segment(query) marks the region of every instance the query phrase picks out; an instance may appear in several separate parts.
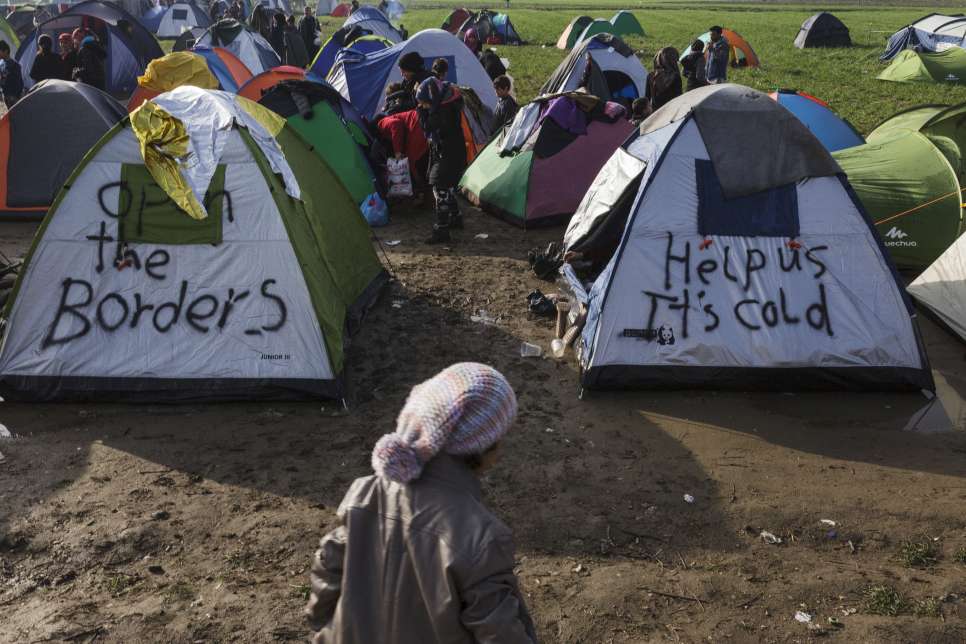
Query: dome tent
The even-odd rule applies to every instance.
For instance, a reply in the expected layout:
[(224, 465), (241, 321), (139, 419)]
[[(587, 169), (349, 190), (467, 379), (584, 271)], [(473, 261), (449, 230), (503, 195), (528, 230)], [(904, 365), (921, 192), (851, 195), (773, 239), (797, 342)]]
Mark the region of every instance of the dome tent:
[(890, 60), (904, 50), (909, 49), (926, 52), (937, 52), (949, 47), (958, 47), (963, 48), (966, 43), (966, 18), (963, 14), (949, 15), (932, 13), (904, 27), (892, 35), (880, 60)]
[(167, 39), (175, 39), (186, 31), (195, 28), (206, 28), (211, 25), (211, 21), (207, 14), (193, 2), (179, 2), (171, 5), (166, 9), (161, 17), (156, 34), (158, 38)]
[(848, 121), (838, 116), (827, 104), (813, 96), (797, 90), (782, 89), (769, 94), (769, 96), (791, 112), (816, 136), (829, 152), (861, 145), (865, 142), (863, 138)]
[(252, 78), (239, 88), (238, 95), (258, 103), (265, 92), (281, 82), (292, 80), (303, 80), (307, 77), (305, 70), (294, 66), (283, 65), (261, 73)]
[(251, 102), (225, 93), (183, 86), (149, 102), (184, 126), (192, 145), (200, 145), (214, 161), (204, 200), (206, 216), (197, 220), (180, 209), (154, 179), (129, 120), (121, 123), (105, 136), (71, 176), (41, 227), (3, 314), (6, 323), (0, 351), (0, 391), (6, 399), (156, 401), (342, 398), (345, 330), (356, 326), (386, 278), (369, 241), (369, 232), (359, 210), (330, 169), (283, 120)]
[(222, 47), (236, 56), (248, 69), (254, 75), (281, 65), (281, 60), (268, 42), (259, 34), (250, 30), (240, 23), (232, 19), (224, 19), (212, 25), (198, 40), (195, 44), (212, 48)]
[(579, 41), (581, 35), (586, 27), (594, 20), (590, 16), (582, 15), (574, 18), (564, 30), (561, 34), (555, 46), (560, 49), (572, 49)]
[[(467, 199), (484, 210), (525, 228), (560, 223), (570, 217), (601, 167), (632, 131), (633, 126), (625, 117), (611, 118), (604, 113), (603, 104), (597, 97), (573, 93), (538, 99), (522, 108), (514, 122), (489, 144), (467, 169), (459, 185)], [(560, 126), (553, 115), (560, 106), (569, 114), (580, 114), (582, 125), (577, 132)]]
[(195, 28), (190, 28), (181, 33), (174, 41), (172, 47), (172, 51), (175, 52), (187, 50), (192, 48), (200, 37), (206, 32), (207, 28), (193, 27)]
[(203, 57), (206, 61), (209, 69), (219, 81), (220, 89), (231, 92), (236, 93), (240, 87), (254, 76), (235, 54), (221, 47), (208, 47), (199, 45), (192, 48), (190, 52)]
[(351, 14), (342, 25), (342, 29), (347, 32), (353, 28), (357, 28), (369, 34), (380, 36), (396, 43), (403, 41), (402, 34), (392, 25), (388, 17), (377, 8), (369, 5), (364, 5)]
[(589, 88), (591, 93), (601, 98), (622, 97), (630, 99), (644, 96), (646, 88), (648, 74), (640, 60), (628, 46), (618, 37), (608, 34), (599, 34), (579, 43), (560, 64), (540, 90), (541, 95), (572, 91), (577, 89), (585, 74), (588, 54), (601, 73), (607, 86)]
[(836, 152), (834, 156), (847, 175), (860, 200), (873, 219), (894, 262), (902, 268), (921, 269), (933, 263), (962, 233), (961, 185), (966, 185), (966, 103), (954, 106), (926, 105), (901, 112), (888, 119), (869, 134), (865, 145)]
[(323, 158), (332, 169), (356, 202), (360, 203), (376, 191), (374, 174), (368, 160), (368, 153), (371, 143), (366, 126), (350, 104), (333, 88), (326, 83), (286, 80), (275, 85), (261, 96), (259, 103), (286, 119), (289, 126), (301, 135), (311, 145), (314, 152)]
[(462, 40), (469, 29), (475, 29), (481, 43), (496, 45), (521, 45), (523, 42), (507, 14), (501, 14), (484, 9), (471, 15), (462, 25), (458, 35)]
[(21, 5), (16, 7), (5, 16), (6, 21), (14, 31), (20, 41), (26, 38), (40, 24), (54, 17), (60, 13), (58, 4), (49, 5)]
[(468, 48), (453, 35), (437, 28), (419, 32), (404, 42), (399, 43), (390, 48), (364, 55), (356, 54), (350, 49), (344, 51), (328, 76), (328, 80), (358, 111), (365, 118), (372, 119), (382, 105), (386, 89), (390, 83), (401, 81), (402, 77), (397, 64), (401, 57), (410, 52), (416, 52), (423, 56), (427, 70), (436, 58), (444, 58), (449, 62), (448, 81), (473, 89), (485, 107), (492, 111), (496, 107), (497, 99), (492, 83), (479, 61)]
[[(730, 54), (729, 61), (731, 66), (736, 67), (756, 67), (760, 66), (760, 60), (748, 42), (739, 34), (731, 29), (725, 28), (722, 32), (730, 47)], [(682, 60), (689, 54), (691, 43), (689, 42), (682, 50), (680, 59)], [(697, 38), (701, 40), (707, 45), (710, 41), (710, 32), (706, 32)]]
[(457, 8), (450, 12), (449, 14), (442, 24), (440, 28), (454, 35), (458, 34), (460, 32), (462, 25), (474, 14), (466, 8)]
[[(14, 218), (43, 216), (73, 169), (96, 142), (127, 114), (122, 106), (107, 94), (86, 84), (50, 79), (37, 84), (0, 119), (0, 216)], [(38, 151), (56, 151), (56, 162), (51, 162), (51, 156)]]
[(848, 28), (836, 17), (832, 14), (827, 12), (820, 12), (808, 18), (802, 25), (799, 32), (794, 41), (795, 47), (800, 48), (829, 47), (848, 47), (852, 44)]
[(907, 287), (909, 294), (930, 312), (936, 316), (946, 327), (958, 335), (962, 340), (966, 340), (966, 236), (960, 236), (946, 251)]
[[(589, 313), (577, 347), (584, 388), (731, 388), (745, 390), (934, 390), (931, 373), (910, 304), (883, 247), (835, 161), (803, 125), (764, 94), (746, 87), (724, 84), (697, 89), (676, 98), (651, 115), (599, 174), (566, 231), (564, 249), (596, 257), (599, 268), (587, 289), (570, 268), (563, 271)], [(639, 185), (626, 209), (600, 207), (606, 203), (617, 204), (635, 181)], [(748, 154), (759, 160), (751, 172), (743, 158)], [(733, 153), (738, 140), (743, 154)]]
[[(25, 71), (31, 69), (38, 50), (37, 40), (41, 34), (50, 35), (56, 46), (60, 34), (73, 32), (78, 26), (93, 30), (107, 53), (105, 66), (106, 90), (114, 96), (129, 96), (137, 87), (137, 76), (142, 73), (150, 61), (164, 55), (157, 40), (132, 16), (116, 6), (99, 0), (87, 0), (73, 6), (57, 16), (40, 24), (22, 43), (15, 57)], [(24, 86), (29, 88), (33, 83), (28, 73), (23, 73)], [(122, 32), (124, 23), (131, 29), (129, 35)]]
[(310, 71), (321, 78), (325, 78), (333, 66), (340, 52), (350, 47), (357, 53), (364, 55), (390, 47), (395, 43), (383, 37), (374, 35), (366, 35), (360, 30), (351, 30), (347, 33), (339, 29), (323, 43), (309, 67)]
[(612, 34), (620, 36), (630, 36), (634, 35), (643, 37), (646, 35), (642, 26), (634, 14), (627, 10), (619, 10), (609, 21), (613, 26)]
[(906, 50), (901, 52), (893, 59), (892, 63), (876, 77), (880, 80), (899, 82), (926, 82), (961, 85), (966, 83), (966, 50), (958, 47), (952, 47), (938, 52), (919, 52), (912, 50)]

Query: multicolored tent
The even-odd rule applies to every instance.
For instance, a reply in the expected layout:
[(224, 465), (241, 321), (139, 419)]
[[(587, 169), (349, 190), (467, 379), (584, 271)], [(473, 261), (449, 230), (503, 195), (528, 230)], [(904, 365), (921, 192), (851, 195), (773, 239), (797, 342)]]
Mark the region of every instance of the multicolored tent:
[(198, 39), (196, 45), (200, 45), (213, 48), (221, 47), (231, 52), (245, 65), (252, 74), (257, 74), (281, 65), (281, 60), (270, 44), (259, 34), (249, 29), (239, 22), (232, 19), (223, 19), (213, 25), (203, 34)]
[(56, 80), (47, 80), (36, 85), (0, 119), (0, 216), (12, 218), (38, 218), (43, 216), (73, 169), (101, 137), (126, 116), (123, 106), (105, 93), (85, 84)]
[(909, 49), (914, 49), (918, 51), (933, 52), (940, 51), (949, 47), (966, 47), (966, 17), (962, 14), (949, 15), (933, 13), (925, 16), (901, 29), (891, 36), (880, 60), (890, 60), (904, 50)]
[(523, 107), (512, 125), (487, 146), (465, 172), (460, 184), (465, 196), (484, 210), (523, 227), (560, 224), (572, 215), (599, 170), (632, 131), (634, 126), (623, 116), (623, 108), (616, 107), (621, 116), (607, 116), (603, 101), (585, 94), (570, 93), (553, 98), (541, 98)]
[(966, 84), (966, 50), (958, 47), (951, 47), (942, 51), (936, 52), (919, 52), (912, 50), (904, 50), (897, 55), (889, 66), (876, 77), (880, 80), (899, 82), (925, 82), (949, 84)]
[(966, 172), (963, 159), (966, 152), (966, 104), (951, 106), (926, 105), (898, 113), (880, 125), (867, 136), (867, 144), (839, 151), (833, 155), (847, 175), (860, 200), (876, 225), (893, 260), (899, 267), (921, 270), (937, 259), (959, 236), (963, 229), (962, 186), (966, 184)]
[(465, 8), (457, 8), (450, 12), (450, 13), (441, 25), (441, 29), (445, 30), (454, 35), (458, 34), (462, 26), (473, 14), (472, 12)]
[(496, 45), (519, 45), (524, 44), (522, 40), (507, 14), (497, 13), (484, 9), (471, 15), (460, 28), (458, 36), (462, 39), (470, 29), (475, 29), (480, 42), (485, 44)]
[(849, 29), (835, 16), (828, 12), (820, 12), (808, 18), (802, 25), (799, 32), (794, 41), (795, 47), (800, 48), (831, 47), (847, 47), (852, 45)]
[(192, 48), (192, 52), (205, 58), (210, 70), (218, 80), (221, 88), (226, 91), (235, 92), (245, 83), (253, 77), (252, 73), (238, 57), (227, 49), (220, 47), (208, 47), (199, 45)]
[[(727, 41), (730, 47), (730, 53), (729, 62), (732, 67), (756, 67), (760, 66), (760, 60), (748, 42), (738, 33), (728, 28), (724, 28), (722, 34)], [(681, 49), (681, 61), (689, 53), (691, 44), (690, 41), (686, 46)], [(710, 41), (710, 32), (706, 32), (697, 38), (701, 40), (707, 45)]]
[(306, 76), (305, 70), (297, 67), (289, 66), (280, 66), (261, 73), (253, 77), (238, 90), (238, 95), (253, 101), (258, 102), (267, 91), (282, 81), (304, 80)]
[[(152, 401), (342, 398), (347, 331), (355, 328), (387, 278), (372, 248), (365, 219), (333, 171), (283, 119), (258, 105), (231, 94), (185, 86), (154, 98), (104, 136), (67, 180), (38, 233), (2, 315), (5, 322), (0, 350), (0, 394), (6, 399)], [(159, 145), (175, 153), (179, 144), (195, 151), (200, 162), (185, 175), (152, 152)], [(174, 188), (186, 181), (201, 210), (197, 219), (178, 206), (188, 193)], [(164, 138), (169, 130), (185, 134), (188, 140)]]
[(846, 120), (840, 117), (823, 101), (806, 93), (796, 90), (782, 89), (768, 94), (771, 98), (794, 114), (822, 143), (828, 151), (833, 152), (839, 150), (864, 144), (864, 140), (855, 128)]
[(586, 28), (594, 20), (591, 16), (582, 15), (574, 18), (564, 30), (561, 34), (555, 46), (560, 49), (572, 49), (579, 41), (581, 35)]
[(577, 89), (585, 78), (589, 58), (593, 67), (589, 91), (594, 95), (604, 99), (619, 98), (630, 100), (645, 96), (648, 72), (632, 49), (618, 37), (608, 34), (599, 34), (579, 43), (554, 71), (538, 92), (542, 95), (573, 91)]
[(335, 89), (325, 83), (294, 80), (285, 80), (273, 86), (261, 96), (259, 103), (286, 119), (289, 126), (302, 136), (332, 169), (356, 202), (360, 203), (377, 190), (374, 173), (367, 157), (372, 142), (364, 123), (355, 110)]

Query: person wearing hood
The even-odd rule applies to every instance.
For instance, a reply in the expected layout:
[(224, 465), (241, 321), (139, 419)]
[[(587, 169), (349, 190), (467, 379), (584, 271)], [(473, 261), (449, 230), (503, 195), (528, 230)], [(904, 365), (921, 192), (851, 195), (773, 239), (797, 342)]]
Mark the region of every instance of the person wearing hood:
[(420, 121), (430, 146), (430, 161), (428, 173), (428, 180), (434, 191), (436, 220), (431, 235), (425, 242), (430, 244), (450, 242), (450, 228), (462, 229), (463, 221), (455, 193), (458, 184), (466, 168), (466, 144), (462, 127), (463, 98), (457, 86), (444, 80), (448, 71), (448, 62), (440, 57), (433, 63), (432, 70), (434, 75), (421, 82), (415, 98), (419, 107)]
[(653, 60), (653, 72), (647, 77), (646, 96), (650, 101), (651, 109), (655, 111), (668, 102), (682, 94), (682, 84), (678, 61), (678, 51), (673, 47), (663, 47), (655, 56)]
[(479, 476), (495, 463), (502, 440), (517, 415), (517, 401), (511, 385), (497, 369), (478, 363), (457, 363), (412, 389), (398, 418), (395, 432), (383, 436), (374, 447), (371, 460), (375, 474), (355, 480), (337, 510), (338, 526), (321, 540), (310, 573), (311, 590), (306, 612), (316, 644), (422, 644), (431, 642), (537, 644), (536, 632), (515, 574), (515, 549), (511, 530), (483, 505)]
[(61, 79), (63, 76), (63, 67), (60, 57), (52, 51), (53, 43), (52, 38), (46, 34), (41, 34), (38, 39), (38, 51), (30, 70), (30, 77), (36, 83), (49, 79)]
[(86, 35), (81, 42), (81, 45), (77, 53), (77, 65), (72, 74), (73, 80), (87, 84), (106, 92), (106, 81), (105, 62), (107, 55), (93, 35)]
[(285, 20), (284, 37), (284, 57), (282, 60), (283, 64), (301, 68), (307, 67), (310, 62), (303, 40), (296, 26), (294, 16), (290, 16)]
[(477, 30), (474, 28), (469, 28), (463, 36), (463, 42), (471, 51), (476, 56), (478, 56), (481, 49), (481, 42)]

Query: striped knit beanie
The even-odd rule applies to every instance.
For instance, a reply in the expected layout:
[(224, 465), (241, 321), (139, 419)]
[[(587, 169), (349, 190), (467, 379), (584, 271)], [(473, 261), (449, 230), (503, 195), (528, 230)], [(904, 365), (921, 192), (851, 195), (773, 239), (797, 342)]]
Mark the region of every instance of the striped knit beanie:
[(517, 412), (517, 401), (511, 386), (503, 375), (491, 367), (477, 363), (458, 363), (447, 368), (429, 380), (413, 388), (398, 418), (396, 432), (381, 437), (373, 450), (372, 467), (379, 476), (401, 483), (406, 483), (419, 477), (425, 464), (440, 452), (462, 456), (482, 454), (500, 440), (514, 420)]

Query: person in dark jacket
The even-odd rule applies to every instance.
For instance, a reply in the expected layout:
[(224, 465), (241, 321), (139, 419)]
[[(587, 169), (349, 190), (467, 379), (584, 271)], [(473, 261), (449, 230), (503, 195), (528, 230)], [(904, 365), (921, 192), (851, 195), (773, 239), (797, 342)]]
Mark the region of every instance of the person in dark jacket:
[(294, 16), (289, 16), (286, 20), (284, 34), (284, 58), (282, 58), (283, 64), (305, 69), (310, 61), (302, 38), (296, 26)]
[(63, 66), (60, 57), (52, 51), (53, 41), (49, 35), (43, 34), (38, 39), (38, 51), (30, 71), (30, 76), (36, 84), (48, 79), (61, 79), (63, 76)]
[(458, 87), (444, 80), (448, 69), (447, 60), (439, 58), (433, 64), (434, 77), (427, 78), (420, 84), (416, 97), (419, 107), (420, 121), (430, 145), (430, 160), (428, 179), (434, 193), (436, 218), (431, 237), (426, 242), (432, 244), (450, 241), (450, 227), (460, 229), (464, 226), (456, 197), (455, 190), (466, 168), (466, 145), (462, 127), (463, 98)]
[(309, 61), (314, 60), (319, 48), (315, 43), (319, 29), (319, 23), (312, 13), (312, 7), (306, 6), (304, 10), (304, 15), (300, 20), (298, 24), (298, 30), (308, 55)]
[(375, 474), (354, 481), (337, 511), (338, 526), (323, 538), (311, 564), (309, 601), (305, 611), (314, 634), (313, 644), (426, 644), (439, 641), (451, 644), (537, 644), (535, 629), (514, 571), (514, 549), (512, 531), (483, 505), (479, 476), (495, 464), (501, 440), (515, 420), (518, 404), (511, 386), (504, 376), (491, 367), (476, 363), (457, 363), (412, 390), (398, 418), (395, 432), (382, 436), (373, 449), (371, 463)]
[(687, 79), (686, 87), (686, 91), (690, 91), (707, 85), (705, 56), (704, 52), (705, 46), (703, 40), (697, 39), (692, 44), (689, 52), (681, 62), (684, 77)]
[(16, 102), (22, 96), (24, 87), (21, 68), (18, 62), (11, 57), (10, 46), (6, 41), (0, 40), (0, 90), (2, 88), (3, 98), (8, 108), (13, 106)]
[(663, 47), (655, 56), (653, 61), (654, 67), (652, 73), (647, 77), (646, 96), (650, 101), (652, 110), (656, 110), (671, 100), (682, 94), (682, 85), (678, 61), (678, 51), (673, 47)]
[(58, 38), (58, 42), (60, 53), (60, 64), (61, 66), (59, 78), (65, 80), (71, 80), (73, 71), (77, 63), (77, 52), (70, 33), (62, 33)]
[(417, 89), (424, 80), (430, 77), (430, 73), (424, 68), (424, 61), (421, 55), (417, 52), (409, 52), (399, 59), (398, 64), (403, 80), (403, 89), (411, 98), (411, 102), (400, 102), (398, 106), (400, 112), (416, 108), (415, 95)]
[(505, 75), (507, 70), (496, 51), (492, 49), (487, 49), (480, 55), (480, 61), (491, 80), (495, 80), (497, 77)]
[(723, 35), (723, 27), (715, 25), (710, 28), (710, 42), (707, 48), (706, 61), (706, 80), (708, 84), (718, 84), (727, 82), (727, 71), (730, 54), (730, 46), (727, 40)]
[(284, 62), (285, 58), (285, 16), (280, 13), (274, 13), (272, 17), (272, 25), (267, 39), (278, 56), (280, 60)]
[(81, 46), (77, 54), (77, 65), (73, 72), (73, 80), (87, 84), (106, 92), (106, 81), (105, 62), (107, 55), (105, 51), (98, 43), (94, 36), (88, 35), (81, 41)]
[(510, 78), (505, 75), (501, 75), (495, 79), (493, 83), (498, 99), (498, 104), (494, 114), (492, 130), (494, 132), (494, 136), (500, 132), (503, 127), (512, 123), (519, 109), (519, 106), (511, 94), (512, 88), (512, 84)]

